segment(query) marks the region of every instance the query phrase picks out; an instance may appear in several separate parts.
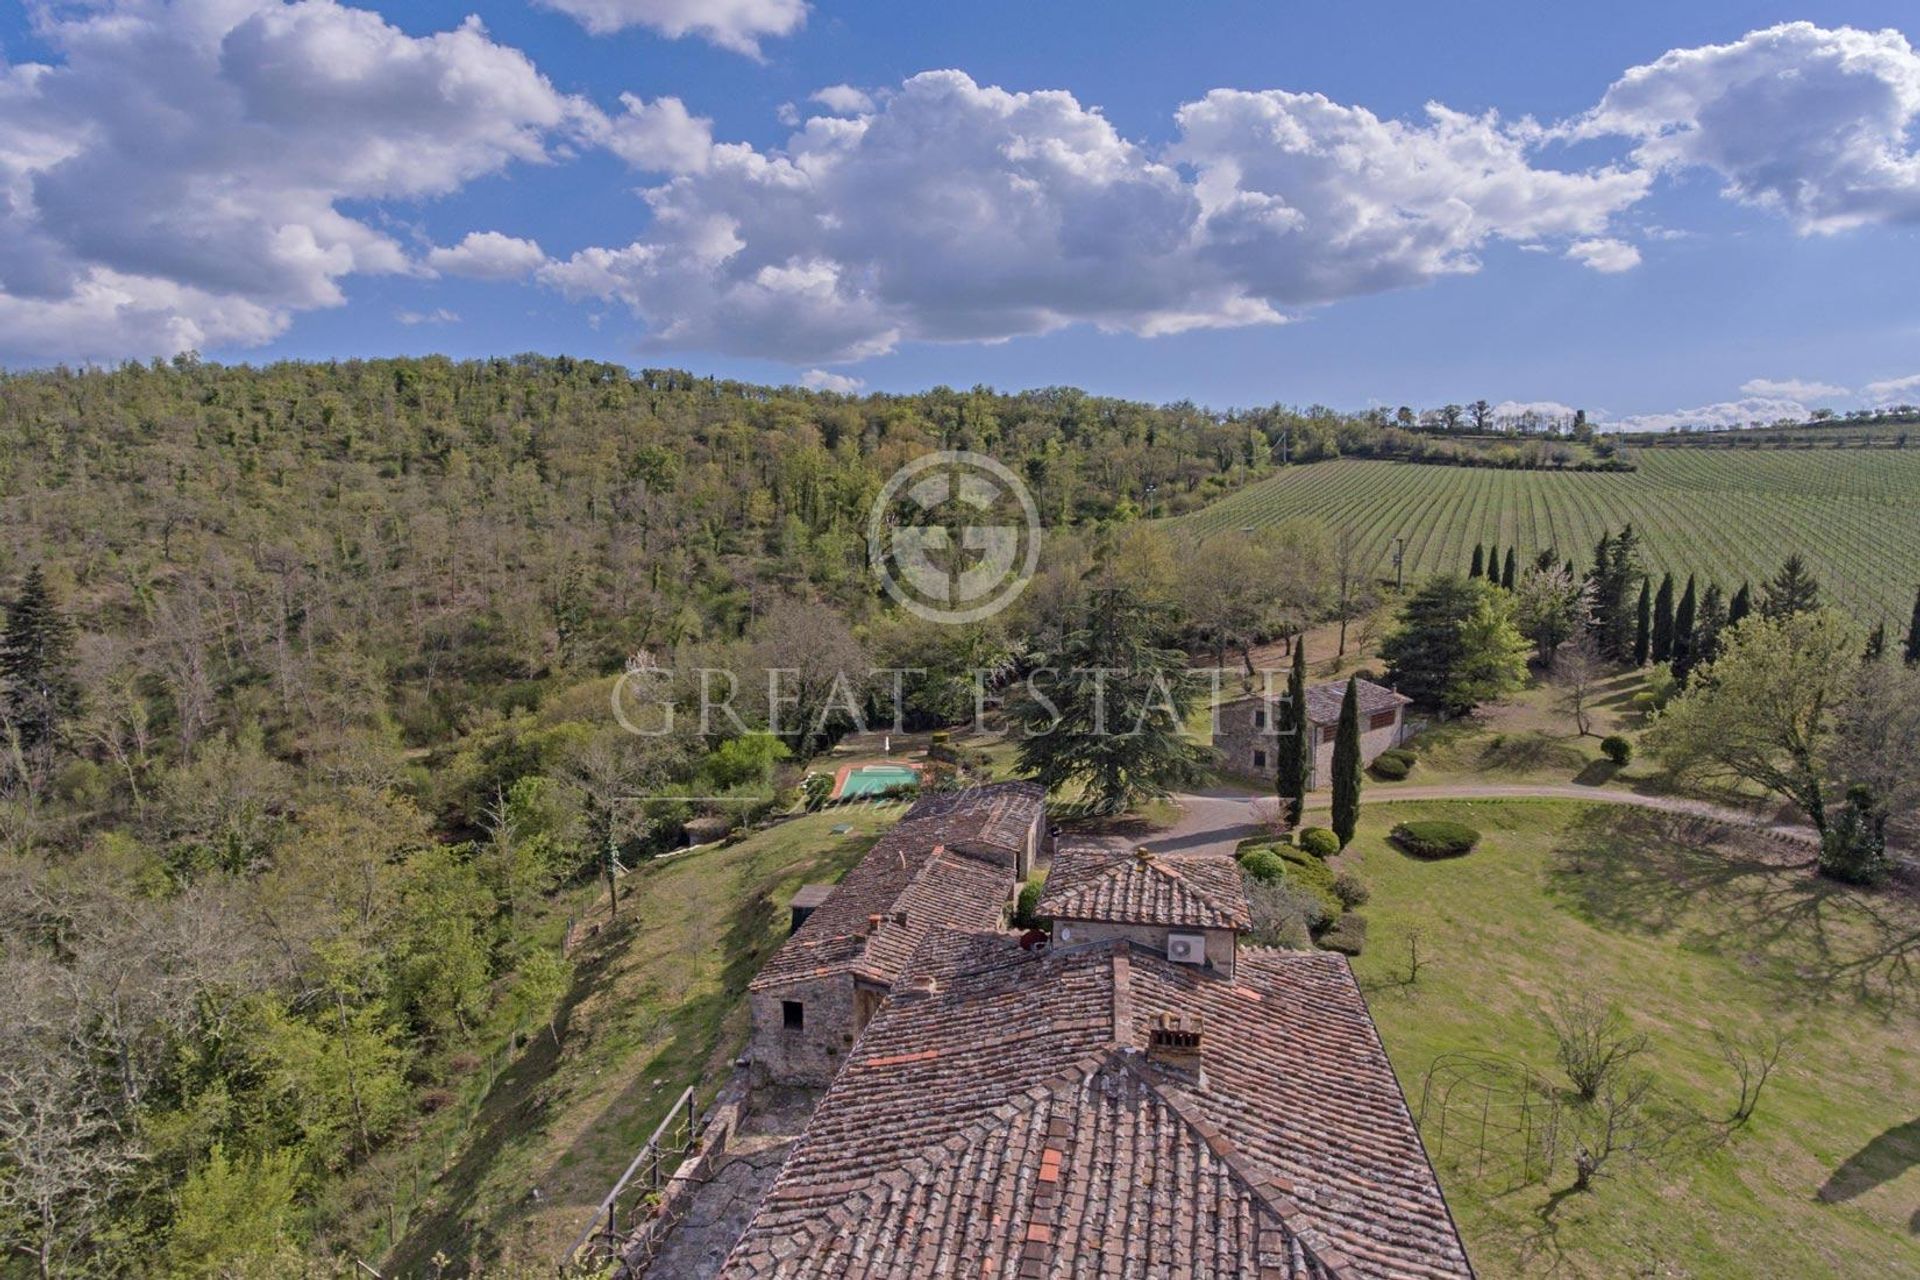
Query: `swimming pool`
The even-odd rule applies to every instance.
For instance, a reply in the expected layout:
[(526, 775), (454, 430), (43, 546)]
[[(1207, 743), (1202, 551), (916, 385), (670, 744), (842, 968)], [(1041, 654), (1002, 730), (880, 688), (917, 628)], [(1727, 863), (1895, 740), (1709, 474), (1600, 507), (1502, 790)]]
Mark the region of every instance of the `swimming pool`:
[(918, 772), (909, 766), (888, 764), (861, 765), (848, 771), (835, 794), (840, 798), (877, 794), (901, 788), (917, 787), (919, 780)]

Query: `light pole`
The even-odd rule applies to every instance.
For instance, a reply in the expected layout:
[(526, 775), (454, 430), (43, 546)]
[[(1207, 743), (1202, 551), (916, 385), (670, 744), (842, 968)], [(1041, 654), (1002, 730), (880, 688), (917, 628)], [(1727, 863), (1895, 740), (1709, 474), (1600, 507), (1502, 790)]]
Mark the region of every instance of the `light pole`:
[(1396, 535), (1393, 541), (1393, 562), (1396, 572), (1396, 594), (1402, 593), (1403, 589), (1404, 536)]

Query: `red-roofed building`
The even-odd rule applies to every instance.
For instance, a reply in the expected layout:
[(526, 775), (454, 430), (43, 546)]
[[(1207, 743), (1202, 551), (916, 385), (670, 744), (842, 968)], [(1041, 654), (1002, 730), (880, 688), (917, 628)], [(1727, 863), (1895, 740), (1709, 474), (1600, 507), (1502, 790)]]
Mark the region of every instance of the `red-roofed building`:
[(1241, 871), (1231, 858), (1203, 856), (1164, 858), (1146, 851), (1118, 852), (1102, 847), (1079, 846), (1058, 848), (1035, 914), (1051, 921), (1052, 941), (1057, 947), (1124, 937), (1175, 962), (1203, 967), (1231, 977), (1234, 971), (1239, 933), (1251, 927), (1251, 916)]

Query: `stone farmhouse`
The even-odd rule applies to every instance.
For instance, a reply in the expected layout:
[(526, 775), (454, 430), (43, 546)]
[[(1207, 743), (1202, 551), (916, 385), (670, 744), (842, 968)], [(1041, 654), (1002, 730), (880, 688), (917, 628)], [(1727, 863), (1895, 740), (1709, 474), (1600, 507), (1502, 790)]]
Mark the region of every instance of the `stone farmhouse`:
[(891, 988), (896, 977), (930, 929), (938, 926), (990, 929), (1000, 927), (1017, 884), (1031, 871), (1044, 835), (1044, 794), (1037, 785), (1016, 781), (921, 799), (828, 894), (808, 885), (794, 905), (795, 931), (749, 985), (750, 1055), (757, 1081), (823, 1087), (834, 1078), (847, 1052)]
[[(725, 1280), (815, 1277), (913, 1278), (1259, 1277), (1263, 1280), (1359, 1280), (1364, 1277), (1472, 1277), (1472, 1269), (1355, 979), (1343, 956), (1243, 946), (1247, 901), (1232, 860), (1070, 848), (1059, 851), (1041, 907), (1054, 915), (1051, 934), (980, 923), (964, 896), (979, 890), (996, 916), (1013, 881), (1005, 869), (944, 845), (913, 857), (907, 842), (932, 838), (937, 822), (916, 835), (881, 842), (776, 956), (781, 981), (754, 994), (780, 1001), (830, 938), (853, 939), (863, 959), (822, 964), (843, 983), (885, 981), (861, 1029), (830, 1058), (838, 1072), (724, 1261)], [(930, 915), (905, 957), (845, 924), (882, 898)], [(806, 1052), (767, 1063), (776, 1082), (788, 1064), (810, 1079), (830, 1060)], [(911, 900), (910, 886), (946, 881), (936, 895)], [(974, 862), (1001, 872), (968, 880)]]
[[(1248, 696), (1219, 706), (1214, 746), (1223, 766), (1235, 773), (1273, 780), (1277, 772), (1276, 741), (1280, 726), (1286, 722), (1285, 688), (1276, 694)], [(1404, 715), (1412, 700), (1384, 686), (1356, 677), (1360, 681), (1358, 698), (1362, 732), (1361, 751), (1363, 764), (1370, 764), (1377, 756), (1404, 741), (1410, 731)], [(1345, 680), (1308, 687), (1306, 698), (1314, 745), (1309, 786), (1315, 789), (1330, 784), (1335, 737), (1346, 684)]]

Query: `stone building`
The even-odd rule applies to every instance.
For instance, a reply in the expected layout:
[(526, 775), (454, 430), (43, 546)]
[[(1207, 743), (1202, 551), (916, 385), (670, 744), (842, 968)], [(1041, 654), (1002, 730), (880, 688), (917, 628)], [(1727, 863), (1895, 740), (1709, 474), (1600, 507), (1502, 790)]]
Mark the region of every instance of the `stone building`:
[[(1285, 689), (1273, 695), (1251, 695), (1219, 706), (1213, 747), (1223, 766), (1233, 773), (1273, 780), (1277, 771), (1277, 738), (1280, 726), (1288, 723)], [(1402, 743), (1410, 732), (1404, 714), (1412, 700), (1394, 690), (1359, 678), (1362, 763), (1369, 764), (1383, 752)], [(1314, 746), (1309, 786), (1315, 789), (1330, 784), (1335, 736), (1347, 682), (1339, 681), (1309, 687), (1306, 696)]]
[(1176, 963), (1188, 964), (1231, 977), (1235, 967), (1239, 934), (1252, 926), (1242, 873), (1230, 857), (1158, 857), (1143, 849), (1130, 854), (1097, 847), (1063, 847), (1057, 850), (1035, 913), (1051, 921), (1051, 940), (1056, 947), (1116, 939), (1129, 940)]
[(756, 1082), (821, 1087), (832, 1081), (847, 1052), (891, 988), (897, 974), (929, 930), (937, 927), (998, 928), (1017, 885), (1039, 854), (1044, 826), (1044, 792), (1034, 784), (1014, 781), (921, 799), (823, 899), (816, 889), (794, 914), (798, 926), (749, 986), (750, 1038), (748, 1051)]

